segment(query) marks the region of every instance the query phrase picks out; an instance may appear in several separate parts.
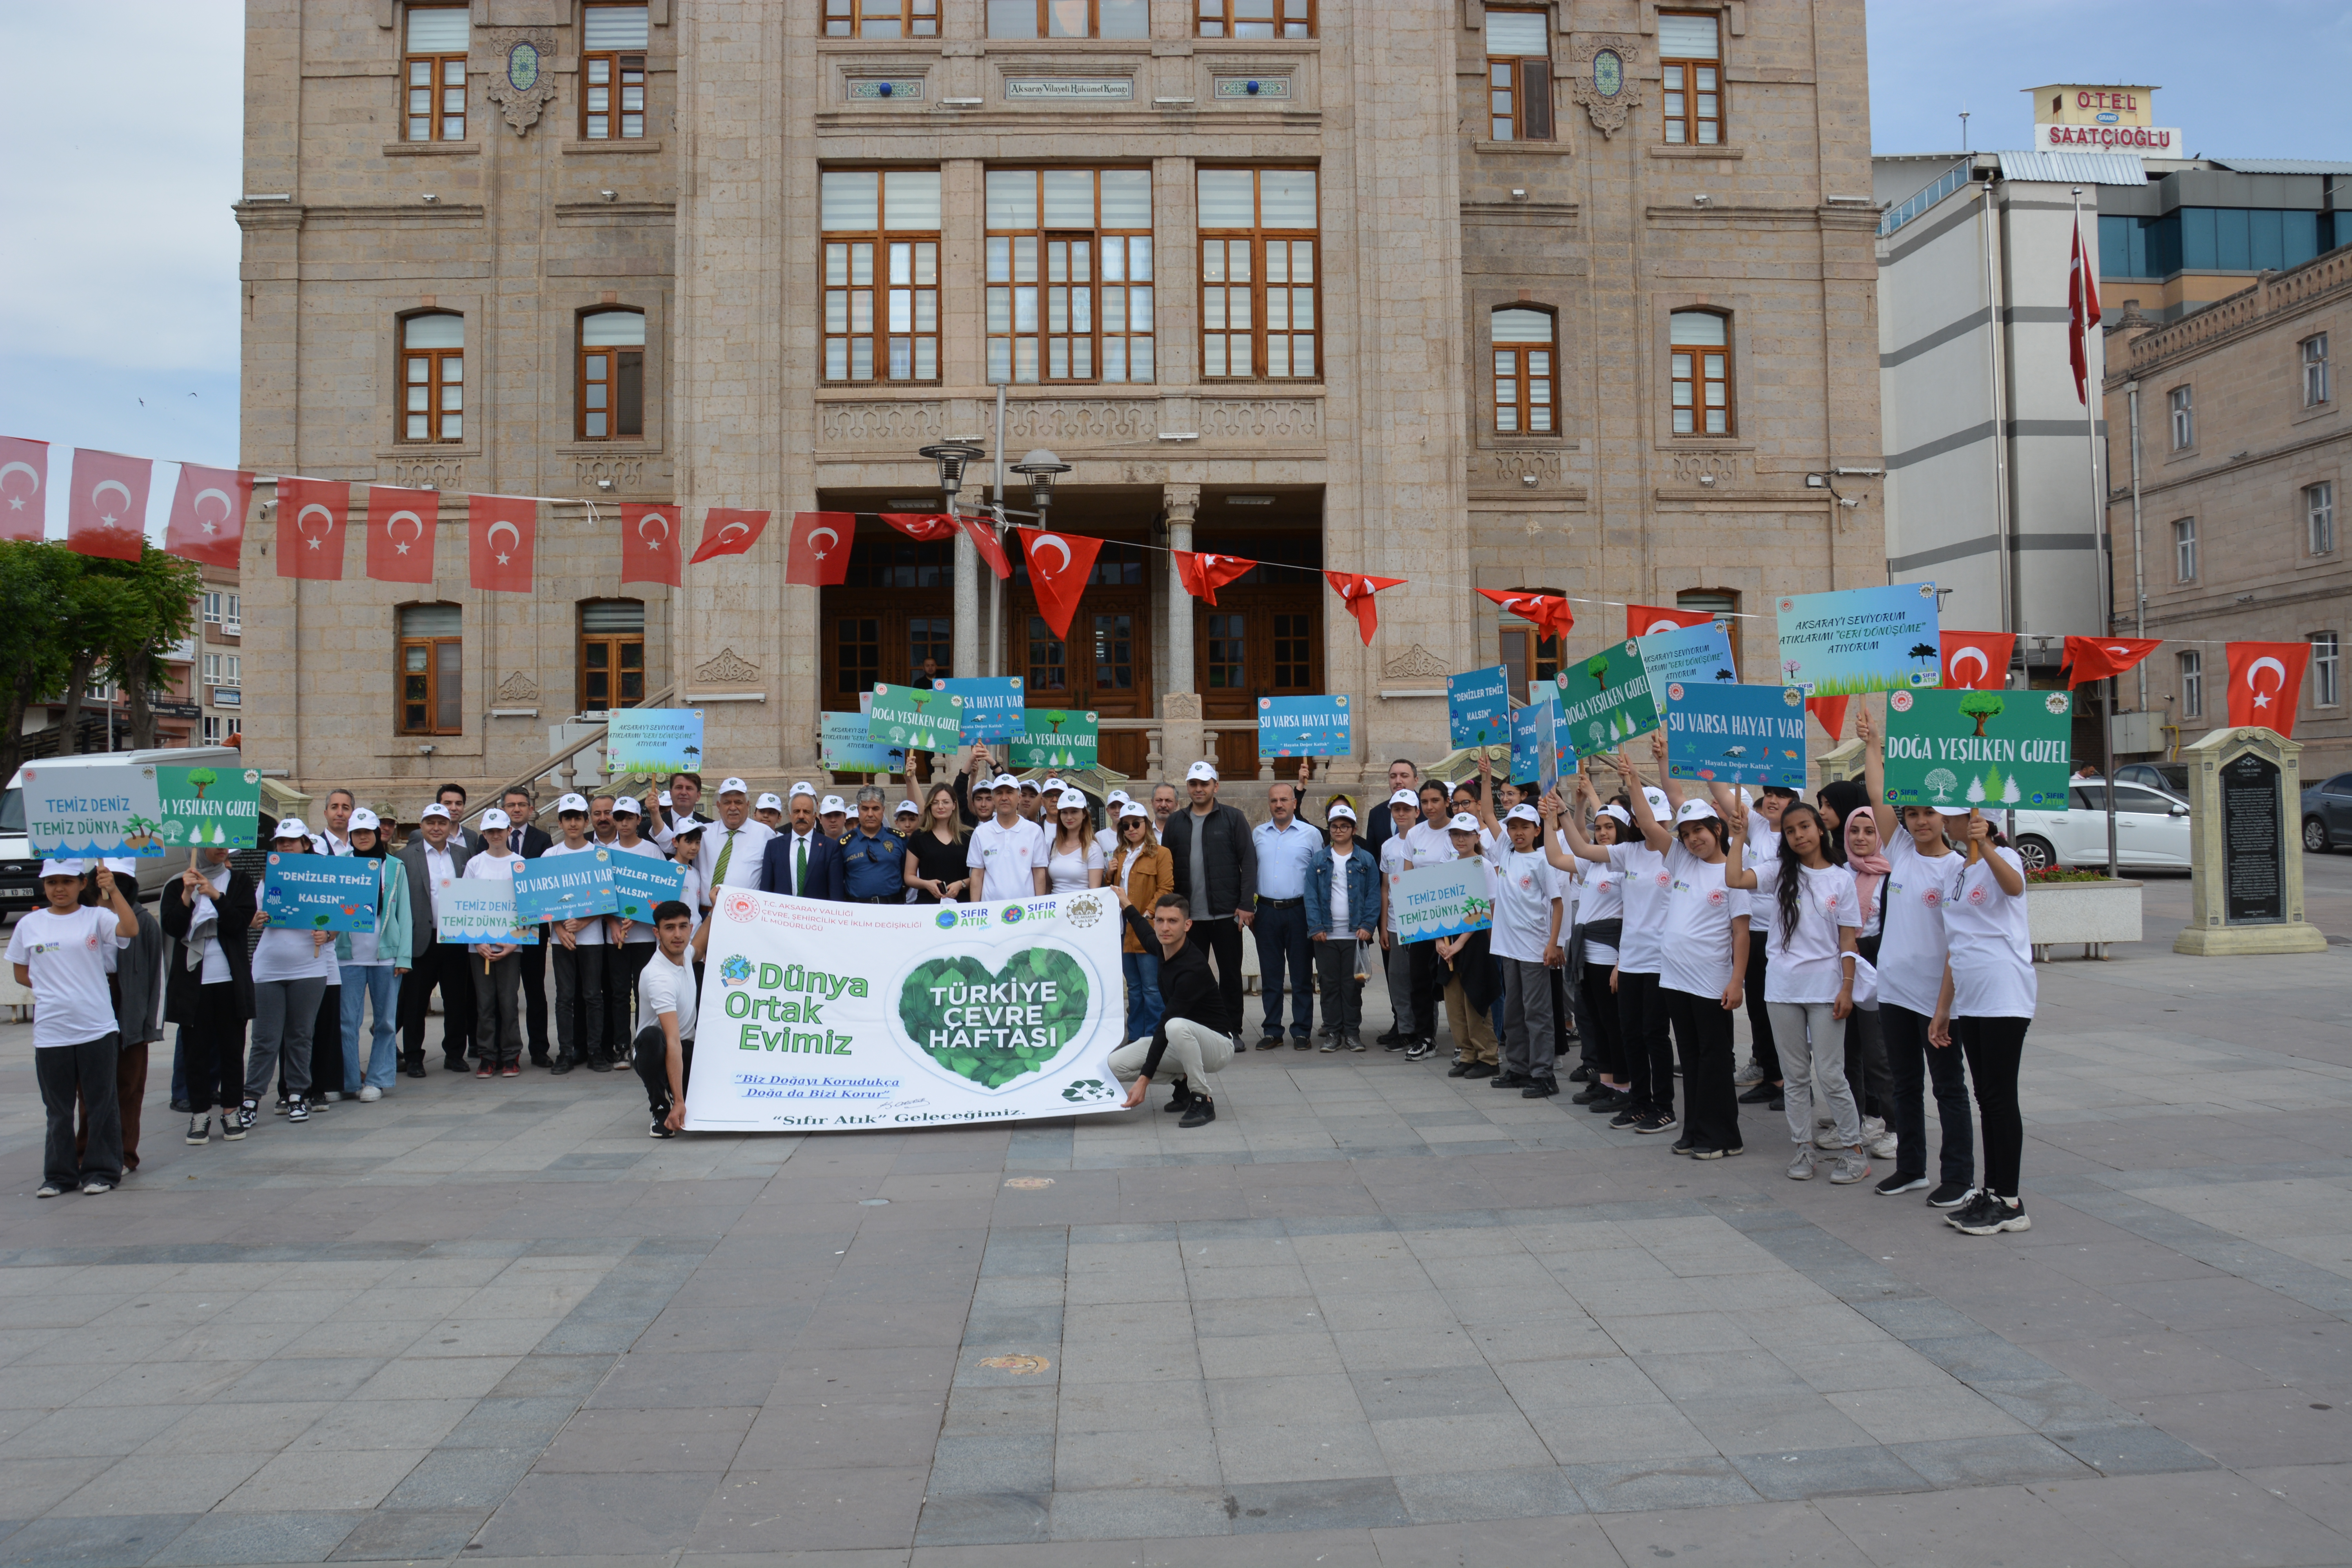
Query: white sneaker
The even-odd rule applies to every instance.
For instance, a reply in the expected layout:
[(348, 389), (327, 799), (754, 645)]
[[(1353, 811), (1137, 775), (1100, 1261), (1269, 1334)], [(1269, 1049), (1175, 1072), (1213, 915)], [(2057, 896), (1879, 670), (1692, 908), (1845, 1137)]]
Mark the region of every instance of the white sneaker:
[(1883, 1119), (1873, 1116), (1864, 1116), (1862, 1126), (1862, 1142), (1872, 1142), (1888, 1131)]
[(345, 1098), (341, 1091), (328, 1090), (322, 1092), (319, 1098), (321, 1101), (330, 1102), (337, 1102)]
[(1813, 1142), (1814, 1147), (1825, 1151), (1839, 1151), (1852, 1146), (1838, 1138), (1833, 1123), (1822, 1126), (1817, 1131)]
[(359, 1091), (358, 1098), (362, 1102), (373, 1102), (383, 1099), (383, 1089), (374, 1086), (365, 1086)]
[(1815, 1173), (1815, 1162), (1811, 1147), (1800, 1145), (1787, 1173), (1790, 1179), (1801, 1181), (1812, 1179)]
[(1899, 1142), (1895, 1133), (1882, 1131), (1877, 1137), (1865, 1139), (1866, 1144), (1874, 1157), (1885, 1160), (1894, 1160), (1898, 1152)]

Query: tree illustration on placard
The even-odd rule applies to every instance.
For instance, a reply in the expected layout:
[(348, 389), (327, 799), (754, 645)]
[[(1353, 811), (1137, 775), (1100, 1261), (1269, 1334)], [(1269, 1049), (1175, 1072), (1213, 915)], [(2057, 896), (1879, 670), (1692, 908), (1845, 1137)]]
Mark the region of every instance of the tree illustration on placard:
[(1960, 700), (1958, 710), (1963, 716), (1972, 718), (1976, 723), (1972, 734), (1977, 737), (1984, 736), (1986, 723), (1990, 719), (1998, 716), (2005, 710), (2005, 704), (2000, 693), (1991, 691), (1971, 691)]
[(1980, 798), (1990, 801), (2002, 798), (2006, 781), (1996, 764), (1989, 766), (1980, 782), (1982, 794)]
[(138, 847), (151, 847), (155, 843), (154, 836), (162, 825), (141, 816), (134, 815), (125, 819), (125, 844)]
[(1950, 770), (1946, 768), (1937, 768), (1929, 772), (1923, 781), (1926, 788), (1933, 793), (1937, 803), (1942, 804), (1950, 800), (1950, 793), (1958, 784), (1958, 776)]
[(1970, 805), (1980, 805), (1986, 798), (1987, 795), (1984, 779), (1977, 777), (1971, 777), (1965, 797)]
[(185, 782), (194, 789), (198, 799), (204, 799), (208, 787), (218, 782), (218, 774), (214, 770), (207, 768), (198, 768), (188, 772)]

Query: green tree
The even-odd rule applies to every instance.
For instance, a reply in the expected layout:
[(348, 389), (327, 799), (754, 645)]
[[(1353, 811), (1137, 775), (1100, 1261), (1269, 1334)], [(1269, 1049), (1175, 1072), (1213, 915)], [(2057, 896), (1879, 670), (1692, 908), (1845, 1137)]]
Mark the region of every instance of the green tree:
[(145, 748), (155, 743), (152, 696), (166, 687), (162, 655), (190, 634), (202, 578), (196, 566), (146, 545), (138, 563), (80, 555), (58, 542), (0, 543), (0, 655), (9, 671), (7, 730), (0, 738), (0, 760), (12, 773), (27, 750), (23, 721), (28, 709), (61, 694), (65, 711), (58, 731), (61, 754), (74, 752), (81, 710), (93, 680), (101, 678), (122, 686), (131, 711), (131, 745)]
[(1971, 690), (1959, 703), (1958, 710), (1963, 716), (1973, 718), (1975, 724), (1973, 734), (1979, 737), (1983, 736), (1987, 721), (2005, 711), (2005, 704), (2000, 693), (1992, 691)]
[(79, 577), (80, 558), (58, 545), (33, 542), (0, 542), (0, 668), (7, 670), (5, 731), (0, 732), (0, 778), (12, 775), (26, 755), (26, 715), (29, 709), (64, 688), (70, 669), (70, 653), (63, 627), (71, 614), (71, 588)]
[(137, 563), (89, 557), (84, 570), (96, 579), (111, 583), (119, 608), (114, 637), (100, 648), (100, 666), (108, 679), (122, 687), (130, 711), (131, 746), (150, 749), (156, 742), (152, 696), (170, 689), (163, 657), (192, 632), (203, 579), (198, 566), (146, 544)]

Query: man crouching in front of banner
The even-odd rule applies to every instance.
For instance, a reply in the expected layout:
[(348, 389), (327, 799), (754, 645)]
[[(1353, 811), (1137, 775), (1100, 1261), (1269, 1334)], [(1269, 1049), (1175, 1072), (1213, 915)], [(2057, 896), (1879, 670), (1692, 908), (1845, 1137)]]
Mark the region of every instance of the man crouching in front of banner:
[(656, 949), (637, 979), (637, 1009), (631, 1059), (648, 1092), (651, 1137), (670, 1138), (682, 1128), (693, 1058), (698, 999), (696, 970), (703, 963), (711, 927), (707, 921), (697, 927), (691, 909), (680, 900), (666, 900), (652, 910)]
[[(1214, 1098), (1202, 1091), (1209, 1075), (1216, 1074), (1232, 1060), (1235, 1047), (1219, 981), (1213, 975), (1204, 949), (1190, 940), (1192, 922), (1189, 901), (1179, 894), (1162, 894), (1150, 913), (1148, 941), (1156, 940), (1163, 953), (1160, 984), (1164, 1013), (1152, 1037), (1129, 1042), (1110, 1053), (1109, 1068), (1116, 1076), (1135, 1080), (1124, 1103), (1129, 1110), (1139, 1105), (1164, 1054), (1173, 1058), (1174, 1094), (1165, 1109), (1182, 1112), (1180, 1127), (1195, 1128), (1215, 1120)], [(1129, 908), (1126, 918), (1139, 925), (1142, 915)]]

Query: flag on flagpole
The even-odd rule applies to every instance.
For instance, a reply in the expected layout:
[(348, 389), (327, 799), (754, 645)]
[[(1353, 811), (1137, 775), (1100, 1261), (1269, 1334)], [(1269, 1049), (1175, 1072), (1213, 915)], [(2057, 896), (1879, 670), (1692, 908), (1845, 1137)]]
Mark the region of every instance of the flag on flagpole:
[(239, 569), (242, 536), (256, 479), (250, 472), (220, 469), (183, 463), (167, 524), (164, 550), (184, 559), (232, 570)]
[(338, 582), (343, 577), (344, 539), (350, 510), (350, 486), (344, 482), (280, 477), (276, 485), (277, 542), (279, 577)]
[(435, 550), (439, 491), (371, 485), (366, 495), (366, 575), (374, 580), (397, 583), (430, 584), (435, 578)]
[(688, 563), (696, 563), (723, 554), (741, 554), (747, 552), (762, 535), (771, 515), (768, 511), (714, 507), (708, 510), (699, 544)]
[(1658, 632), (1697, 626), (1717, 619), (1716, 614), (1709, 612), (1628, 604), (1626, 607), (1626, 635), (1629, 638), (1653, 635)]
[(467, 531), (469, 545), (469, 580), (475, 590), (531, 593), (533, 585), (537, 501), (530, 497), (468, 495)]
[(847, 512), (816, 511), (794, 513), (789, 541), (785, 579), (788, 584), (814, 586), (839, 585), (845, 582), (855, 534), (855, 514)]
[(1257, 564), (1256, 561), (1215, 553), (1171, 551), (1180, 582), (1189, 595), (1214, 608), (1217, 590), (1244, 575)]
[(144, 522), (152, 468), (152, 459), (89, 449), (75, 450), (68, 510), (68, 546), (89, 556), (139, 561), (144, 543)]
[(1327, 580), (1353, 613), (1359, 624), (1361, 643), (1369, 647), (1377, 633), (1379, 621), (1376, 596), (1379, 592), (1404, 584), (1407, 580), (1332, 572), (1326, 572)]
[(1944, 630), (1939, 633), (1942, 661), (1942, 686), (1947, 689), (2004, 689), (2017, 634)]
[(679, 546), (680, 511), (674, 503), (661, 504), (624, 503), (619, 507), (622, 523), (622, 552), (621, 581), (625, 584), (639, 582), (680, 586), (683, 553)]
[(2126, 672), (2140, 663), (2161, 645), (2161, 639), (2105, 638), (2069, 636), (2064, 638), (2062, 669), (2071, 688)]
[(1060, 638), (1066, 640), (1069, 626), (1103, 542), (1098, 539), (1024, 529), (1022, 533), (1027, 555), (1031, 583), (1040, 612)]
[(1518, 616), (1535, 626), (1542, 637), (1564, 637), (1575, 624), (1572, 608), (1566, 597), (1483, 589), (1477, 589), (1480, 595), (1497, 605), (1506, 612)]
[(39, 542), (45, 535), (45, 496), (47, 443), (27, 438), (0, 437), (0, 541)]
[(999, 580), (1008, 580), (1012, 574), (1011, 563), (997, 532), (993, 520), (971, 515), (963, 515), (959, 519), (980, 556), (992, 569)]
[(2079, 402), (2086, 404), (2090, 367), (2089, 333), (2102, 320), (2095, 281), (2089, 269), (2080, 231), (2078, 216), (2074, 223), (2068, 290), (2070, 323), (2070, 359)]
[(2300, 699), (2300, 689), (2312, 647), (2305, 642), (2229, 642), (2226, 647), (2229, 679), (2228, 692), (2229, 722), (2233, 726), (2264, 726), (2292, 739)]

